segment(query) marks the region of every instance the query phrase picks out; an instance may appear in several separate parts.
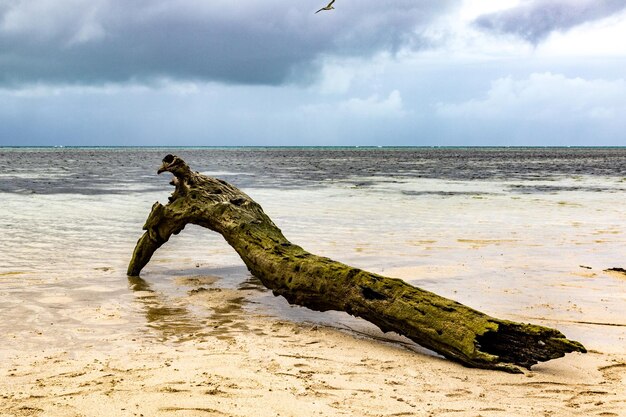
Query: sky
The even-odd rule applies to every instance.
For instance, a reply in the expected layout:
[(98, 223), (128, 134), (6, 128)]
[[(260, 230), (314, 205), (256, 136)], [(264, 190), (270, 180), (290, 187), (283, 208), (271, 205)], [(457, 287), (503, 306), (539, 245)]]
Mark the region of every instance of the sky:
[(626, 0), (335, 0), (334, 10), (315, 13), (326, 1), (309, 0), (0, 0), (0, 146), (248, 146), (397, 146), (626, 146)]

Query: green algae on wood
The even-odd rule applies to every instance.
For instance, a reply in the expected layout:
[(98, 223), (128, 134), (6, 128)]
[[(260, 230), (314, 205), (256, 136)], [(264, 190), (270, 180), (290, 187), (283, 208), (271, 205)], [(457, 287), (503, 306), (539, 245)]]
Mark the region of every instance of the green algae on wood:
[(556, 329), (498, 319), (436, 294), (413, 286), (399, 279), (385, 277), (356, 268), (310, 253), (288, 241), (279, 229), (263, 211), (261, 206), (240, 190), (224, 181), (193, 172), (183, 160), (173, 155), (167, 155), (157, 173), (168, 171), (173, 173), (175, 190), (165, 206), (155, 202), (144, 226), (145, 233), (138, 241), (128, 268), (128, 276), (138, 276), (155, 251), (173, 235), (181, 232), (188, 223), (200, 225), (221, 234), (240, 256), (252, 274), (277, 296), (283, 296), (289, 302), (318, 311), (337, 310), (368, 320), (385, 332), (392, 331), (405, 336), (419, 344), (466, 366), (515, 372), (521, 372), (520, 367), (529, 368), (539, 362), (561, 357), (570, 352), (586, 352), (580, 343), (569, 340)]

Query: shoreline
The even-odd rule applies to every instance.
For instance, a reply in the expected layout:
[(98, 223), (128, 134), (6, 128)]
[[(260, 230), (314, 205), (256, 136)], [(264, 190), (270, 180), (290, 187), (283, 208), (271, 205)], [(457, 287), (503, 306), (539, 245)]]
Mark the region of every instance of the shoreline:
[(0, 392), (0, 416), (204, 416), (208, 415), (251, 416), (323, 416), (346, 415), (379, 416), (421, 415), (426, 416), (486, 416), (518, 415), (543, 417), (551, 415), (586, 416), (620, 416), (626, 399), (626, 355), (608, 354), (592, 351), (586, 354), (574, 354), (534, 366), (532, 371), (519, 375), (468, 368), (448, 360), (412, 350), (400, 343), (391, 343), (320, 325), (289, 322), (266, 316), (252, 315), (241, 318), (239, 331), (230, 331), (226, 337), (212, 337), (176, 343), (143, 339), (134, 342), (120, 339), (106, 343), (117, 347), (110, 351), (66, 351), (55, 349), (34, 353), (2, 352)]

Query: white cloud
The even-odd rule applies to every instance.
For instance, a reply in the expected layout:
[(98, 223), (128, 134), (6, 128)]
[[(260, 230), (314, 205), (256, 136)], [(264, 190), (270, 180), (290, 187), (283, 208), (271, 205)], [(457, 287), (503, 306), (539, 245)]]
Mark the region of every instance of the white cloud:
[(571, 29), (566, 32), (558, 32), (554, 33), (543, 43), (538, 47), (537, 52), (540, 57), (559, 57), (578, 56), (595, 57), (599, 56), (610, 57), (622, 57), (626, 56), (626, 42), (622, 41), (626, 38), (626, 11), (598, 21), (589, 22)]
[(143, 83), (128, 83), (124, 84), (114, 83), (110, 83), (92, 86), (88, 85), (50, 85), (41, 83), (33, 84), (17, 89), (0, 87), (0, 97), (29, 98), (40, 98), (68, 96), (113, 96), (111, 95), (123, 96), (138, 95), (152, 93), (163, 93), (171, 95), (183, 96), (187, 96), (199, 93), (202, 87), (210, 86), (210, 83), (201, 83), (181, 81), (163, 78), (154, 80), (149, 84)]
[(517, 36), (535, 45), (539, 44), (550, 36), (554, 32), (565, 31), (585, 23), (606, 18), (626, 9), (626, 3), (622, 0), (528, 0), (515, 7), (493, 13), (489, 13), (478, 17), (475, 21), (476, 25), (484, 30)]
[[(550, 0), (534, 1), (504, 0), (495, 2), (491, 0), (465, 0), (459, 8), (434, 20), (424, 33), (431, 41), (433, 48), (420, 51), (409, 51), (409, 55), (431, 59), (440, 59), (464, 61), (488, 61), (507, 59), (546, 59), (566, 57), (626, 57), (626, 43), (621, 40), (626, 38), (626, 8), (621, 12), (614, 7), (609, 11), (615, 11), (602, 18), (587, 16), (583, 13), (579, 16), (581, 20), (573, 26), (561, 30), (556, 22), (554, 27), (540, 19), (524, 23), (511, 23), (510, 30), (502, 33), (484, 29), (475, 23), (478, 17), (492, 16), (533, 6), (538, 14), (551, 12), (550, 4), (557, 3), (563, 8), (567, 8), (568, 0)], [(541, 26), (542, 22), (548, 26), (542, 27), (545, 33), (540, 42), (531, 43), (515, 32), (524, 30), (524, 24)], [(595, 3), (591, 0), (584, 0), (571, 9), (591, 8), (606, 9), (608, 4), (617, 4), (619, 0), (605, 0)]]
[(323, 63), (321, 68), (319, 80), (312, 88), (314, 91), (318, 91), (324, 94), (346, 94), (353, 86), (366, 83), (371, 86), (384, 72), (391, 58), (387, 52), (368, 59), (346, 58), (341, 59), (337, 58), (326, 58)]
[(498, 59), (503, 59), (532, 56), (533, 51), (532, 46), (523, 41), (512, 36), (501, 36), (495, 37), (475, 27), (474, 22), (477, 16), (509, 8), (518, 4), (520, 0), (504, 0), (496, 2), (489, 0), (465, 0), (459, 8), (432, 21), (430, 26), (423, 33), (431, 41), (431, 48), (418, 51), (406, 50), (405, 57), (421, 60), (470, 61), (480, 61)]
[(398, 90), (392, 90), (387, 98), (381, 98), (376, 94), (364, 99), (358, 98), (352, 98), (342, 102), (338, 107), (341, 111), (352, 114), (362, 116), (391, 116), (400, 117), (405, 115), (402, 98)]
[(399, 90), (392, 90), (387, 97), (382, 97), (378, 94), (373, 94), (365, 98), (355, 97), (350, 98), (337, 102), (330, 102), (305, 105), (300, 108), (309, 118), (331, 120), (335, 121), (347, 118), (357, 118), (361, 119), (366, 118), (373, 119), (394, 117), (396, 118), (405, 116), (406, 112), (403, 106), (403, 101)]
[(493, 81), (489, 90), (483, 98), (477, 98), (458, 103), (438, 103), (436, 107), (439, 116), (485, 119), (535, 120), (569, 120), (581, 118), (601, 119), (626, 119), (626, 83), (624, 79), (613, 80), (570, 78), (560, 74), (544, 73), (533, 73), (527, 79), (517, 80), (510, 77), (502, 78)]

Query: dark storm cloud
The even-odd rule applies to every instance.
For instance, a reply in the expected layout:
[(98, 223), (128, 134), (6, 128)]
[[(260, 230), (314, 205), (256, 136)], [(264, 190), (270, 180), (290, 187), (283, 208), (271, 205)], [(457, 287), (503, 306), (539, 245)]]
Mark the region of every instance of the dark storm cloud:
[(315, 15), (314, 11), (324, 1), (252, 0), (227, 1), (219, 0), (0, 0), (0, 85), (15, 86), (34, 83), (93, 84), (112, 82), (144, 82), (157, 78), (192, 79), (247, 84), (279, 84), (288, 81), (301, 81), (313, 75), (320, 58), (327, 56), (367, 56), (380, 51), (394, 51), (404, 46), (418, 48), (425, 43), (419, 32), (434, 18), (461, 0), (397, 0), (388, 9), (375, 0), (339, 1), (335, 3), (336, 10)]
[(523, 3), (516, 7), (502, 11), (481, 16), (474, 21), (478, 27), (495, 32), (511, 34), (518, 36), (531, 43), (537, 44), (546, 38), (554, 31), (563, 31), (584, 23), (604, 18), (616, 13), (626, 8), (626, 0), (531, 0)]

